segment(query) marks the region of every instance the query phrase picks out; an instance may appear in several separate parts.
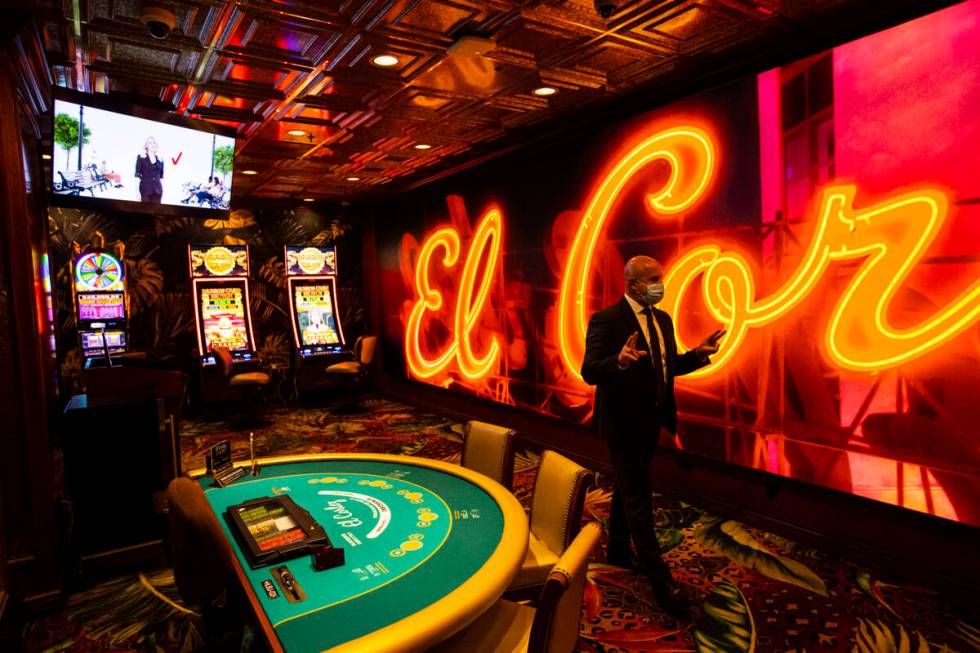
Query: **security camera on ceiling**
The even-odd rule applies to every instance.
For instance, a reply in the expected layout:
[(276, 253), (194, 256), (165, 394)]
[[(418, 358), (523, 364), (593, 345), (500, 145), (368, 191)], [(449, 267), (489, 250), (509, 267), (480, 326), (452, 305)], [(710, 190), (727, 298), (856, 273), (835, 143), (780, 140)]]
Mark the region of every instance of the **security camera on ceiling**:
[(600, 17), (607, 19), (613, 15), (617, 10), (617, 6), (615, 0), (594, 0), (594, 7)]
[(149, 35), (155, 39), (165, 39), (176, 26), (176, 17), (172, 10), (167, 6), (160, 4), (147, 3), (142, 7), (140, 15), (140, 21), (146, 25)]

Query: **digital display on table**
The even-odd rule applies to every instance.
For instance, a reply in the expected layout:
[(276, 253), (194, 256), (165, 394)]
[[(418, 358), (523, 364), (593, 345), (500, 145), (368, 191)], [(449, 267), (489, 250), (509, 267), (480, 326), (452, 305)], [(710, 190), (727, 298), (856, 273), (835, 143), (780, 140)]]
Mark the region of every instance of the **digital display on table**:
[(288, 276), (326, 275), (331, 276), (336, 275), (336, 247), (296, 246), (285, 246), (285, 258), (286, 272)]
[(239, 277), (248, 275), (248, 248), (244, 245), (219, 245), (217, 246), (193, 246), (189, 248), (190, 271), (191, 277)]
[(244, 291), (242, 286), (201, 287), (199, 293), (201, 327), (208, 351), (216, 347), (224, 347), (232, 351), (249, 350), (249, 340), (246, 322), (246, 308), (244, 302)]
[(330, 540), (322, 526), (287, 494), (278, 496), (255, 498), (227, 508), (224, 515), (234, 535), (243, 546), (250, 565), (253, 569), (306, 553), (315, 547), (330, 546)]
[(281, 504), (273, 502), (238, 508), (238, 514), (259, 550), (265, 552), (290, 544), (300, 542), (307, 538), (303, 530)]
[(331, 344), (340, 344), (340, 338), (337, 332), (332, 289), (332, 285), (328, 283), (320, 284), (298, 285), (293, 287), (294, 303), (300, 340), (303, 346)]
[(96, 294), (78, 293), (77, 297), (78, 311), (78, 319), (83, 320), (102, 320), (121, 319), (125, 318), (125, 299), (123, 293), (102, 293)]

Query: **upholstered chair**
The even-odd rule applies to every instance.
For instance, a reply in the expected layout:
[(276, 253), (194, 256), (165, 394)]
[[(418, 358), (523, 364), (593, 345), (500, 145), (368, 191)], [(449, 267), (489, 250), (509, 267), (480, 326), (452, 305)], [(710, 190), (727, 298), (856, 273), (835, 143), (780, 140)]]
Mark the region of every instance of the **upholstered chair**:
[(541, 653), (571, 653), (575, 648), (578, 640), (581, 611), (589, 559), (600, 538), (601, 528), (594, 522), (585, 525), (549, 571), (536, 608), (502, 599), (469, 626), (432, 650), (436, 653), (514, 653), (518, 652)]
[(235, 363), (230, 351), (224, 347), (215, 347), (212, 351), (219, 369), (226, 383), (233, 388), (241, 390), (248, 408), (249, 420), (243, 421), (242, 426), (258, 422), (258, 408), (261, 403), (261, 389), (270, 383), (270, 376), (263, 372), (251, 372), (235, 373), (234, 369)]
[(354, 403), (353, 396), (354, 386), (358, 382), (368, 377), (374, 360), (378, 336), (359, 336), (355, 342), (353, 350), (353, 360), (339, 362), (328, 366), (325, 371), (327, 375), (343, 379), (347, 389), (347, 403), (339, 409), (348, 412), (355, 412), (361, 409)]
[(168, 511), (172, 560), (176, 585), (183, 601), (191, 605), (204, 605), (216, 599), (222, 594), (232, 578), (231, 550), (220, 525), (199, 484), (187, 477), (179, 477), (171, 481), (167, 489)]
[(540, 591), (551, 569), (577, 533), (581, 521), (586, 492), (595, 479), (593, 473), (554, 451), (546, 450), (542, 455), (533, 491), (530, 519), (530, 533), (528, 549), (520, 571), (505, 595), (513, 599), (534, 599)]
[(509, 490), (512, 489), (514, 462), (514, 445), (516, 438), (516, 432), (507, 428), (475, 420), (471, 420), (464, 425), (464, 439), (460, 465), (469, 468), (493, 479)]

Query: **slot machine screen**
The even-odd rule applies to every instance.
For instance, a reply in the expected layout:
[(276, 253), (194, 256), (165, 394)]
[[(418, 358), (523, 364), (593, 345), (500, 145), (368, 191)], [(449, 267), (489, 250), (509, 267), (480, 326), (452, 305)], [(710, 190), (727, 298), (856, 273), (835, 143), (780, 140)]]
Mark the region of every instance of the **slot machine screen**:
[(109, 320), (126, 318), (124, 293), (78, 293), (77, 297), (78, 307), (78, 319), (83, 320)]
[(314, 347), (326, 345), (342, 345), (337, 328), (334, 307), (332, 283), (322, 283), (297, 284), (293, 286), (294, 302), (296, 309), (297, 327), (301, 344), (305, 347)]
[[(87, 355), (90, 351), (96, 356), (104, 352), (104, 349), (101, 331), (82, 331), (80, 334), (83, 352)], [(126, 346), (126, 342), (125, 331), (118, 330), (105, 332), (107, 342), (110, 353), (116, 353), (124, 351)]]
[(201, 318), (200, 323), (207, 350), (217, 347), (225, 347), (231, 351), (241, 351), (250, 349), (244, 301), (244, 288), (240, 285), (225, 285), (221, 286), (202, 286), (199, 291)]

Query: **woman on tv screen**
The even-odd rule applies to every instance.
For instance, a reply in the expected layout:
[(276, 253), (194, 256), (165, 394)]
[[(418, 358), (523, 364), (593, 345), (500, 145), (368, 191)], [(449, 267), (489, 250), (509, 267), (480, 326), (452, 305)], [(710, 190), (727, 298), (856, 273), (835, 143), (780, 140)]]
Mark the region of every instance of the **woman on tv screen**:
[(155, 138), (151, 136), (146, 139), (144, 146), (144, 153), (137, 156), (135, 171), (135, 176), (140, 179), (139, 188), (142, 202), (160, 204), (163, 192), (162, 181), (164, 174), (164, 163), (157, 155), (158, 146)]

